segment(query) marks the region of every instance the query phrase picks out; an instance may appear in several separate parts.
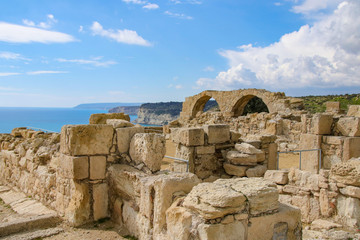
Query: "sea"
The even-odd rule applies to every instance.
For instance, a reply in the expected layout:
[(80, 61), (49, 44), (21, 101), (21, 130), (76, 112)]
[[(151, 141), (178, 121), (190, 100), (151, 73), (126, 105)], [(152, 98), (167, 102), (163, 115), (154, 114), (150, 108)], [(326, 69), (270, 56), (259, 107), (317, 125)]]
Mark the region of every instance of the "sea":
[[(0, 133), (10, 133), (13, 128), (21, 127), (25, 127), (36, 128), (56, 132), (60, 132), (63, 125), (72, 124), (89, 124), (89, 119), (91, 114), (100, 113), (107, 113), (107, 110), (103, 110), (93, 109), (95, 110), (87, 109), (63, 108), (36, 108), (8, 107), (0, 107)], [(138, 115), (130, 115), (130, 120), (132, 121), (136, 119)]]

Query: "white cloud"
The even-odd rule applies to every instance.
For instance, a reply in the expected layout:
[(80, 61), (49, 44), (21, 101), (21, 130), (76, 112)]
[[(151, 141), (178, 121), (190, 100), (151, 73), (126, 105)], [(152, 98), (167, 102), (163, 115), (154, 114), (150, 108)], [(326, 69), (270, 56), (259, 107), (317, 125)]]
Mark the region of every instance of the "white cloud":
[(146, 4), (146, 1), (136, 0), (122, 0), (123, 2), (128, 3), (137, 4), (141, 5)]
[(193, 18), (193, 17), (185, 15), (186, 14), (178, 13), (174, 13), (169, 11), (165, 11), (164, 14), (165, 14), (172, 17), (182, 19), (188, 20), (192, 20)]
[(93, 35), (99, 35), (108, 38), (112, 39), (120, 43), (145, 46), (151, 46), (151, 44), (146, 40), (139, 36), (136, 31), (126, 29), (122, 30), (119, 29), (115, 30), (110, 29), (106, 30), (103, 28), (101, 24), (97, 22), (93, 22), (93, 26), (92, 24), (91, 29)]
[(213, 72), (215, 70), (212, 66), (208, 66), (204, 68), (203, 71), (208, 72)]
[(230, 67), (227, 71), (220, 72), (215, 79), (200, 79), (196, 82), (198, 87), (203, 87), (219, 89), (225, 89), (230, 87), (234, 87), (238, 88), (246, 86), (258, 87), (271, 87), (277, 89), (304, 87), (323, 87), (360, 86), (360, 2), (355, 0), (341, 3), (338, 8), (325, 18), (317, 21), (312, 26), (306, 25), (302, 26), (299, 30), (285, 35), (277, 42), (265, 47), (255, 47), (251, 45), (244, 45), (239, 47), (239, 50), (226, 50), (219, 53), (229, 61)]
[(75, 38), (70, 35), (63, 33), (59, 32), (40, 29), (39, 28), (23, 26), (4, 22), (0, 22), (0, 41), (14, 43), (29, 43), (33, 42), (46, 43), (65, 43), (75, 41)]
[(308, 14), (312, 14), (315, 12), (317, 12), (323, 10), (334, 10), (340, 3), (344, 1), (345, 0), (304, 0), (300, 3), (302, 4), (295, 5), (292, 9), (293, 11), (297, 13)]
[(147, 9), (152, 10), (160, 8), (159, 7), (159, 5), (151, 3), (148, 3), (142, 7), (145, 9)]
[(24, 57), (20, 54), (11, 52), (0, 52), (0, 58), (8, 60), (23, 60), (30, 61), (30, 59)]
[(198, 4), (196, 5), (202, 4), (202, 1), (194, 0), (169, 0), (172, 2), (176, 4)]
[(113, 61), (99, 61), (103, 58), (101, 57), (97, 57), (89, 60), (85, 59), (62, 59), (64, 58), (55, 59), (59, 62), (77, 63), (78, 64), (92, 65), (98, 67), (107, 67), (111, 65), (117, 64), (117, 62)]
[(23, 21), (24, 24), (31, 27), (38, 27), (42, 28), (47, 29), (51, 28), (57, 21), (53, 15), (52, 14), (48, 14), (47, 17), (47, 21), (45, 22), (41, 22), (37, 24), (33, 21), (25, 19)]
[(65, 71), (58, 71), (44, 70), (40, 70), (42, 71), (37, 71), (27, 72), (28, 75), (33, 75), (48, 74), (54, 74), (69, 73)]
[(175, 88), (178, 89), (182, 89), (183, 87), (183, 86), (179, 84), (180, 85), (176, 85)]
[(16, 75), (20, 75), (20, 73), (8, 72), (0, 72), (0, 77), (12, 76)]

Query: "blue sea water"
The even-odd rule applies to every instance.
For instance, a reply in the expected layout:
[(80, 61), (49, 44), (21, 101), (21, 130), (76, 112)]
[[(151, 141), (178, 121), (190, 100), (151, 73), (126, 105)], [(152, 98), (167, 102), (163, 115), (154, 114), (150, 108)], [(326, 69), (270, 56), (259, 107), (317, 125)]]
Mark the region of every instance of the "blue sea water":
[[(72, 108), (22, 108), (4, 107), (0, 107), (0, 133), (10, 133), (13, 128), (20, 127), (32, 127), (44, 129), (57, 132), (60, 132), (62, 126), (68, 124), (88, 124), (90, 115), (96, 113), (105, 113), (108, 111), (102, 110), (76, 109)], [(130, 115), (131, 122), (137, 118), (137, 115)]]

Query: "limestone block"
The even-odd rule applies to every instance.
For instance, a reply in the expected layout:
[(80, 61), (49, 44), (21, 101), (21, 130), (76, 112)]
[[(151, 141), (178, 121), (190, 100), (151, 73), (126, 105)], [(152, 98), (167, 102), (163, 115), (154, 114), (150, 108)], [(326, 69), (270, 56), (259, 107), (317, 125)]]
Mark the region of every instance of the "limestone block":
[(190, 236), (191, 227), (192, 223), (192, 215), (190, 211), (183, 207), (178, 207), (173, 205), (173, 206), (169, 208), (166, 212), (167, 236), (168, 234), (169, 239), (174, 240), (188, 240)]
[(331, 168), (330, 173), (330, 178), (337, 181), (337, 182), (342, 183), (347, 185), (351, 185), (355, 186), (360, 187), (360, 159), (355, 159), (344, 162), (343, 162), (336, 164)]
[(226, 153), (226, 158), (231, 164), (238, 165), (249, 165), (253, 166), (257, 165), (258, 160), (256, 156), (257, 155), (251, 155), (243, 153), (241, 153), (237, 151), (230, 151)]
[(312, 134), (323, 135), (331, 134), (331, 128), (333, 120), (333, 116), (329, 114), (320, 114), (318, 113), (313, 116), (311, 123), (311, 132)]
[(221, 239), (234, 240), (243, 240), (247, 239), (246, 235), (247, 225), (246, 227), (247, 223), (244, 221), (237, 221), (232, 223), (226, 224), (205, 224), (203, 223), (198, 226), (199, 239), (202, 240), (217, 240)]
[(326, 112), (338, 113), (340, 110), (340, 102), (331, 102), (329, 101), (325, 103), (326, 108)]
[(130, 122), (126, 120), (120, 119), (106, 119), (106, 124), (111, 125), (115, 128), (134, 127), (133, 126), (135, 125)]
[(275, 184), (271, 181), (265, 180), (262, 178), (237, 178), (235, 179), (220, 179), (215, 181), (214, 184), (219, 184), (223, 186), (230, 186), (234, 191), (238, 191), (244, 194), (249, 202), (250, 206), (250, 214), (254, 215), (275, 210), (278, 208), (278, 191)]
[(71, 224), (75, 226), (79, 226), (85, 223), (90, 220), (90, 194), (89, 187), (87, 183), (83, 183), (71, 182), (70, 198), (70, 201), (65, 210), (65, 219)]
[(135, 210), (133, 205), (131, 201), (124, 201), (122, 211), (122, 217), (124, 225), (126, 228), (131, 234), (132, 235), (136, 237), (139, 237), (139, 227), (138, 218), (139, 213)]
[(349, 186), (344, 187), (346, 188), (341, 188), (340, 191), (342, 194), (347, 196), (356, 198), (360, 198), (360, 189), (359, 187)]
[(343, 136), (355, 137), (359, 137), (360, 135), (360, 117), (342, 117), (344, 118), (340, 118), (336, 125), (338, 130), (340, 131)]
[(299, 209), (293, 207), (286, 204), (279, 204), (278, 212), (268, 215), (264, 215), (250, 218), (251, 224), (248, 229), (247, 239), (274, 239), (281, 240), (279, 239), (297, 240), (301, 240), (301, 213)]
[(257, 149), (252, 145), (248, 143), (239, 143), (241, 144), (237, 143), (239, 144), (235, 144), (235, 149), (238, 151), (242, 153), (251, 154), (260, 154), (263, 152), (259, 149)]
[(294, 195), (296, 196), (292, 196), (292, 199), (291, 204), (297, 207), (301, 210), (302, 220), (306, 222), (309, 222), (308, 217), (309, 219), (310, 205), (310, 197), (307, 195)]
[(62, 177), (72, 179), (79, 179), (77, 180), (85, 179), (89, 177), (89, 161), (87, 156), (81, 157), (74, 157), (62, 154), (60, 155), (59, 166), (58, 171)]
[[(190, 173), (171, 173), (167, 174), (160, 174), (156, 176), (150, 176), (147, 178), (142, 180), (140, 212), (144, 216), (149, 216), (149, 219), (153, 218), (152, 225), (153, 223), (153, 235), (159, 234), (165, 231), (166, 225), (166, 211), (171, 205), (175, 199), (179, 196), (184, 196), (192, 190), (194, 186), (200, 183), (200, 180), (194, 174)], [(153, 206), (151, 209), (151, 203), (148, 202), (153, 202)]]
[(335, 209), (334, 208), (330, 198), (327, 190), (326, 189), (322, 189), (321, 188), (319, 197), (320, 211), (321, 215), (325, 217), (330, 217), (333, 213)]
[(342, 225), (325, 220), (321, 219), (317, 219), (313, 221), (311, 225), (311, 229), (318, 230), (322, 230), (324, 229), (329, 230), (333, 228), (338, 228), (342, 227)]
[(194, 187), (184, 200), (183, 206), (192, 210), (200, 214), (203, 218), (208, 219), (213, 219), (241, 211), (245, 208), (246, 200), (245, 196), (239, 191), (237, 191), (228, 186), (221, 184), (216, 184), (218, 180), (213, 183), (201, 183)]
[(356, 198), (346, 197), (340, 195), (337, 199), (337, 211), (338, 215), (343, 221), (347, 226), (356, 228), (359, 226), (360, 222), (360, 200)]
[(344, 140), (344, 137), (340, 136), (323, 136), (322, 139), (323, 143), (333, 145), (342, 145)]
[(162, 160), (165, 154), (165, 139), (163, 135), (151, 133), (138, 133), (133, 136), (130, 144), (130, 148), (129, 152), (132, 159), (137, 164), (144, 163), (150, 170), (154, 172), (160, 170)]
[(204, 145), (204, 138), (205, 134), (203, 128), (182, 128), (180, 129), (172, 130), (171, 135), (171, 139), (176, 143), (181, 143), (182, 145), (189, 146), (199, 146)]
[(266, 172), (267, 168), (265, 165), (257, 165), (257, 166), (250, 168), (246, 170), (246, 176), (249, 177), (263, 177), (265, 172)]
[(206, 134), (208, 139), (208, 143), (211, 144), (224, 143), (230, 141), (230, 127), (229, 125), (225, 125), (217, 124), (215, 125), (204, 125), (203, 127), (204, 131)]
[(278, 184), (284, 185), (288, 183), (288, 173), (290, 173), (286, 170), (268, 170), (265, 172), (264, 179), (270, 180)]
[[(319, 167), (319, 155), (318, 151), (312, 151), (308, 152), (302, 152), (301, 169), (303, 170), (315, 173), (318, 171)], [(299, 149), (301, 150), (305, 150), (320, 149), (321, 147), (321, 141), (322, 137), (320, 135), (308, 134), (301, 134), (300, 136), (300, 140)]]
[(196, 147), (196, 153), (197, 155), (206, 154), (214, 154), (215, 152), (215, 146), (213, 145), (209, 145), (211, 146), (200, 146)]
[(123, 203), (120, 198), (116, 198), (115, 203), (114, 201), (113, 207), (111, 213), (112, 216), (111, 217), (113, 221), (117, 224), (121, 225), (123, 224), (122, 217), (122, 207)]
[(277, 166), (277, 150), (278, 148), (277, 143), (270, 143), (268, 149), (268, 160), (267, 158), (268, 164), (268, 169), (271, 170), (276, 170)]
[(224, 163), (223, 165), (225, 172), (229, 175), (231, 175), (241, 177), (246, 176), (246, 170), (249, 168), (246, 166), (239, 166), (227, 163)]
[(352, 158), (355, 158), (360, 157), (360, 137), (350, 137), (344, 139), (343, 150), (343, 160), (348, 160)]
[(103, 184), (97, 184), (93, 185), (93, 216), (95, 221), (108, 217), (108, 187), (106, 183), (101, 183)]
[(109, 186), (123, 199), (128, 199), (126, 200), (133, 199), (136, 203), (140, 204), (140, 193), (141, 185), (140, 180), (148, 175), (140, 171), (133, 167), (127, 165), (117, 164), (113, 164), (108, 168), (108, 172)]
[(90, 179), (94, 180), (101, 179), (105, 179), (106, 165), (106, 157), (104, 156), (91, 156), (90, 159)]
[(137, 133), (144, 133), (145, 131), (143, 127), (135, 126), (136, 127), (132, 127), (120, 128), (116, 129), (117, 139), (117, 143), (118, 151), (121, 153), (127, 153), (129, 150), (131, 140), (133, 136)]
[(129, 115), (122, 113), (100, 113), (98, 114), (92, 114), (89, 119), (89, 124), (106, 124), (106, 120), (109, 119), (122, 119), (128, 121), (130, 121), (130, 119)]
[(349, 105), (348, 108), (347, 116), (358, 117), (360, 117), (360, 105)]
[(240, 139), (241, 135), (239, 132), (231, 131), (230, 132), (230, 137), (232, 142), (236, 142)]
[(100, 125), (66, 125), (62, 127), (61, 134), (60, 147), (61, 153), (74, 156), (81, 155), (105, 155), (110, 153), (110, 149), (112, 145), (114, 131), (112, 126), (99, 124)]

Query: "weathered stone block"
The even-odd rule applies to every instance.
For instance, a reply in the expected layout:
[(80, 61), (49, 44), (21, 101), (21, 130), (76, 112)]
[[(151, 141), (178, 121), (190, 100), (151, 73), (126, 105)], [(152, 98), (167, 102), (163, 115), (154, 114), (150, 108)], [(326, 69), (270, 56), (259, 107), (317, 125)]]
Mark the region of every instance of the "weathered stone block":
[(192, 216), (191, 212), (187, 209), (183, 207), (180, 207), (172, 205), (166, 212), (166, 217), (167, 231), (169, 239), (174, 240), (188, 240), (190, 236), (191, 227), (192, 223)]
[(360, 198), (360, 189), (359, 187), (349, 186), (344, 187), (346, 188), (341, 188), (340, 191), (342, 194), (347, 196), (356, 198)]
[(360, 135), (360, 117), (342, 117), (344, 118), (340, 118), (336, 125), (338, 130), (340, 131), (343, 136), (355, 137), (359, 137)]
[(65, 178), (81, 180), (81, 179), (85, 179), (89, 177), (89, 161), (87, 156), (81, 157), (74, 157), (62, 154), (60, 155), (59, 164), (59, 168), (58, 170), (61, 176)]
[(97, 184), (93, 185), (93, 216), (95, 221), (99, 220), (100, 219), (108, 217), (108, 187), (106, 183), (102, 183), (104, 184)]
[(346, 184), (347, 185), (351, 185), (359, 187), (360, 185), (360, 159), (353, 159), (355, 160), (351, 160), (344, 162), (339, 163), (335, 165), (331, 168), (330, 174), (330, 178), (335, 180), (340, 183)]
[(98, 114), (92, 114), (89, 119), (89, 124), (106, 124), (106, 120), (109, 119), (122, 119), (128, 121), (130, 121), (130, 119), (129, 115), (122, 113), (100, 113)]
[(272, 181), (278, 184), (284, 185), (288, 183), (288, 174), (289, 172), (285, 170), (267, 170), (265, 173), (264, 178)]
[(70, 201), (65, 210), (65, 218), (70, 224), (75, 226), (79, 226), (89, 221), (90, 219), (90, 196), (89, 185), (86, 183), (79, 183), (71, 181), (70, 197)]
[(354, 227), (356, 228), (359, 226), (360, 222), (360, 200), (356, 198), (346, 197), (340, 195), (337, 199), (337, 212), (339, 216), (346, 225), (350, 227)]
[(226, 154), (226, 158), (231, 164), (238, 165), (248, 165), (253, 166), (257, 165), (258, 160), (256, 156), (257, 155), (251, 155), (243, 153), (241, 153), (237, 151), (230, 151)]
[(99, 179), (105, 179), (106, 167), (106, 157), (104, 156), (91, 156), (90, 159), (90, 179), (94, 180)]
[(329, 114), (315, 114), (312, 119), (311, 124), (311, 132), (312, 134), (323, 135), (331, 134), (331, 127), (333, 120), (333, 116)]
[[(317, 172), (319, 168), (319, 163), (320, 157), (318, 151), (312, 151), (308, 152), (303, 152), (302, 155), (301, 169), (307, 171), (315, 173), (317, 173)], [(322, 137), (320, 135), (308, 134), (301, 134), (300, 138), (300, 142), (299, 146), (300, 150), (307, 150), (320, 149), (321, 147), (321, 141)]]
[(204, 145), (204, 138), (205, 134), (203, 128), (182, 128), (180, 129), (173, 129), (171, 133), (171, 139), (176, 143), (181, 143), (182, 145), (189, 146), (199, 146)]
[(276, 170), (277, 166), (277, 150), (278, 146), (277, 143), (270, 143), (268, 149), (268, 169), (271, 170)]
[(240, 152), (242, 153), (251, 154), (259, 154), (264, 153), (261, 150), (256, 148), (252, 145), (248, 143), (242, 143), (238, 144), (235, 144), (235, 149)]
[(246, 170), (249, 168), (246, 166), (237, 166), (232, 164), (226, 163), (224, 163), (223, 166), (226, 173), (230, 175), (241, 177), (246, 176)]
[(111, 125), (115, 128), (134, 127), (133, 126), (135, 125), (130, 122), (126, 120), (120, 119), (107, 119), (106, 122), (106, 124)]
[(67, 125), (63, 126), (61, 131), (60, 150), (64, 154), (75, 156), (82, 155), (105, 155), (110, 153), (110, 149), (112, 145), (114, 131), (112, 126), (99, 124), (100, 125)]
[(143, 127), (136, 126), (134, 127), (120, 128), (116, 129), (117, 139), (117, 146), (120, 153), (127, 153), (129, 150), (131, 140), (133, 136), (137, 133), (144, 133), (145, 131)]
[(200, 146), (196, 147), (196, 153), (197, 155), (206, 154), (214, 154), (215, 152), (215, 146), (213, 145), (209, 145), (211, 146)]
[(360, 137), (350, 137), (344, 139), (343, 150), (343, 160), (348, 160), (352, 158), (355, 158), (360, 157)]
[(360, 117), (360, 105), (349, 105), (348, 108), (347, 116), (358, 117)]
[(136, 133), (132, 139), (130, 145), (130, 150), (129, 150), (132, 160), (136, 162), (136, 164), (144, 163), (150, 170), (154, 172), (160, 170), (162, 160), (165, 154), (165, 139), (163, 135), (151, 133)]
[[(189, 162), (189, 172), (194, 172), (194, 166), (195, 152), (195, 148), (193, 147), (189, 147), (179, 144), (177, 144), (176, 148), (175, 157), (178, 158), (186, 160), (190, 161)], [(181, 166), (185, 167), (186, 163), (181, 163)]]
[(236, 221), (228, 224), (205, 224), (203, 223), (198, 226), (198, 231), (200, 240), (217, 240), (221, 239), (234, 240), (244, 240), (248, 238), (246, 236), (247, 224), (244, 220), (244, 222), (240, 221)]
[(246, 239), (274, 239), (278, 240), (282, 239), (297, 240), (301, 239), (301, 213), (299, 209), (290, 206), (285, 204), (280, 204), (277, 212), (273, 214), (260, 216), (251, 218), (251, 224), (248, 229), (248, 234)]
[(208, 139), (208, 143), (211, 144), (224, 143), (230, 141), (230, 126), (228, 125), (222, 125), (218, 124), (216, 125), (207, 125), (203, 126), (204, 130), (207, 135)]
[(326, 112), (329, 112), (336, 113), (340, 112), (340, 102), (326, 102), (325, 104), (326, 108)]
[(222, 184), (215, 184), (218, 180), (213, 183), (201, 183), (194, 187), (184, 200), (183, 206), (192, 210), (200, 214), (203, 218), (208, 219), (213, 219), (234, 213), (239, 212), (245, 208), (246, 200), (245, 196), (239, 191), (234, 190), (230, 186), (226, 186)]
[(275, 184), (273, 182), (265, 180), (262, 178), (238, 178), (234, 179), (220, 179), (215, 181), (214, 184), (218, 184), (224, 186), (231, 186), (231, 190), (238, 191), (244, 194), (249, 202), (250, 206), (250, 214), (255, 215), (271, 211), (278, 209), (278, 198), (279, 194)]
[(257, 165), (257, 166), (250, 168), (246, 170), (246, 176), (250, 178), (251, 177), (263, 177), (265, 172), (266, 172), (267, 168), (265, 165)]

